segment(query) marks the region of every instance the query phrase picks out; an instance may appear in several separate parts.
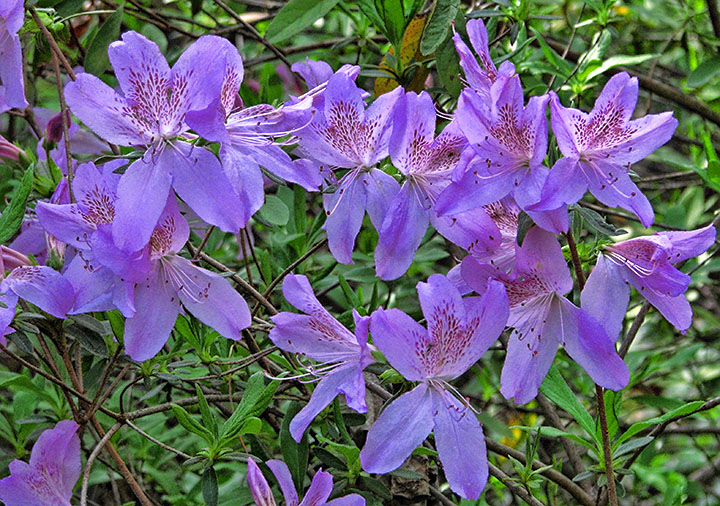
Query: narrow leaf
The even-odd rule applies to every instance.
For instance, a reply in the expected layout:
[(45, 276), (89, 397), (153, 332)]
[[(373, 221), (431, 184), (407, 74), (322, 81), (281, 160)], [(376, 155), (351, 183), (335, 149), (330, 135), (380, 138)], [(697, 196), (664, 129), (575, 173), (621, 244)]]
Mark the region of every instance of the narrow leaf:
[(121, 28), (123, 12), (123, 7), (121, 6), (112, 14), (108, 17), (95, 36), (89, 46), (84, 61), (84, 67), (86, 72), (96, 75), (102, 74), (110, 65), (108, 54), (108, 46), (114, 41), (118, 39)]
[(10, 203), (4, 210), (0, 216), (0, 244), (9, 240), (21, 226), (24, 217), (27, 199), (32, 188), (34, 172), (32, 164), (26, 172), (21, 182), (20, 186), (16, 191)]
[(337, 4), (339, 0), (291, 0), (276, 14), (267, 29), (266, 36), (271, 43), (275, 44), (283, 41), (298, 33), (312, 24), (318, 19), (324, 16)]

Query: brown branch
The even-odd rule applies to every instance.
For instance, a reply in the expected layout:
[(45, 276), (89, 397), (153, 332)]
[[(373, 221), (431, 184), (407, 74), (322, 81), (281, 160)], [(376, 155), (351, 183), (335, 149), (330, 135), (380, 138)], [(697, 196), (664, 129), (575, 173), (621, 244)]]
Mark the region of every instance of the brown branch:
[(76, 76), (69, 62), (68, 61), (52, 35), (42, 22), (34, 7), (29, 7), (28, 10), (50, 46), (52, 51), (62, 64), (69, 77), (74, 81), (76, 80)]
[(512, 479), (499, 468), (488, 462), (490, 476), (491, 475), (497, 479), (513, 494), (519, 497), (524, 501), (531, 506), (544, 506), (546, 505), (533, 496), (525, 489), (513, 483)]

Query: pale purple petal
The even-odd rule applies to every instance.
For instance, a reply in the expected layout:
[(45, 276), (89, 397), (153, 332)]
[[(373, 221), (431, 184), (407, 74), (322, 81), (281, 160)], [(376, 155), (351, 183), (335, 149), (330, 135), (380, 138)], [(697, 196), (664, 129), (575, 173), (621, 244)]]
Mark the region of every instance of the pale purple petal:
[(188, 111), (185, 116), (185, 120), (188, 126), (194, 130), (197, 134), (206, 139), (215, 142), (228, 142), (231, 138), (226, 126), (226, 116), (227, 112), (219, 96), (218, 97), (204, 109), (192, 111)]
[(567, 352), (590, 376), (597, 385), (614, 390), (619, 390), (627, 386), (629, 379), (629, 372), (621, 357), (617, 353), (611, 339), (600, 324), (565, 298), (556, 298), (548, 313), (544, 333), (558, 337)]
[(541, 197), (539, 202), (528, 207), (527, 210), (532, 211), (551, 211), (559, 208), (565, 205), (573, 204), (581, 199), (585, 193), (588, 187), (588, 182), (582, 172), (576, 159), (566, 157), (558, 160), (549, 172), (542, 191)]
[(648, 115), (629, 122), (628, 128), (632, 133), (631, 137), (607, 150), (606, 159), (619, 166), (625, 166), (636, 162), (646, 157), (671, 139), (678, 125), (678, 120), (673, 117), (673, 112), (665, 112), (660, 114)]
[(638, 93), (638, 81), (637, 77), (632, 77), (626, 72), (620, 72), (609, 79), (600, 94), (596, 100), (592, 110), (589, 115), (590, 122), (601, 121), (624, 123), (630, 120), (633, 111), (637, 103)]
[(240, 210), (245, 222), (262, 207), (265, 198), (263, 174), (255, 159), (231, 144), (223, 144), (219, 153), (222, 167), (238, 197)]
[(7, 5), (3, 7), (4, 11), (0, 13), (0, 56), (1, 60), (0, 67), (0, 112), (4, 112), (12, 108), (18, 108), (23, 109), (27, 107), (28, 103), (25, 97), (22, 53), (21, 42), (17, 33), (23, 23), (23, 1), (10, 0)]
[(115, 308), (112, 299), (112, 293), (117, 277), (108, 269), (93, 265), (77, 254), (65, 269), (63, 275), (71, 284), (76, 295), (75, 303), (72, 309), (71, 314), (79, 314), (89, 312), (111, 310)]
[(496, 224), (483, 207), (478, 207), (455, 215), (438, 217), (431, 213), (431, 222), (434, 228), (445, 238), (472, 254), (487, 254), (496, 250), (501, 246), (502, 235)]
[(365, 498), (358, 494), (349, 494), (349, 495), (332, 500), (326, 503), (326, 506), (365, 506), (366, 502)]
[(370, 329), (375, 346), (383, 353), (390, 364), (407, 379), (411, 381), (422, 381), (429, 377), (431, 372), (422, 359), (421, 353), (426, 352), (424, 348), (418, 349), (421, 344), (429, 341), (428, 333), (424, 328), (403, 312), (395, 308), (387, 309), (380, 308), (371, 314)]
[(164, 153), (158, 161), (152, 153), (148, 152), (141, 158), (131, 164), (121, 178), (117, 190), (118, 199), (115, 203), (115, 219), (112, 226), (113, 238), (118, 247), (128, 251), (136, 251), (142, 249), (148, 242), (166, 203), (170, 191), (171, 177), (166, 168), (167, 163), (161, 163)]
[(58, 318), (66, 318), (66, 313), (72, 308), (75, 301), (75, 295), (71, 284), (58, 272), (49, 267), (43, 266), (22, 266), (14, 269), (2, 283), (4, 289), (12, 290), (19, 297), (37, 306), (44, 311)]
[(295, 63), (291, 66), (291, 70), (301, 75), (309, 88), (313, 88), (328, 81), (333, 74), (332, 67), (327, 63), (323, 61), (316, 61), (306, 58), (304, 62), (300, 61)]
[(423, 169), (424, 161), (419, 152), (421, 148), (431, 143), (434, 139), (436, 118), (435, 107), (431, 97), (426, 91), (418, 95), (412, 91), (403, 95), (398, 99), (393, 118), (393, 129), (389, 144), (389, 152), (395, 167), (405, 175)]
[(243, 149), (248, 154), (261, 166), (278, 177), (286, 181), (298, 184), (308, 191), (317, 191), (323, 180), (318, 167), (314, 164), (306, 160), (297, 160), (293, 161), (287, 153), (279, 146), (272, 144), (260, 147), (248, 146)]
[(249, 457), (247, 467), (247, 475), (248, 485), (254, 500), (257, 506), (277, 506), (271, 490), (267, 481), (259, 468), (252, 458)]
[[(0, 307), (0, 344), (6, 345), (7, 342), (4, 336), (10, 333), (14, 332), (14, 330), (9, 328), (15, 315), (18, 298), (13, 292), (6, 292), (1, 294), (0, 295), (0, 300), (4, 305), (4, 307)], [(2, 285), (0, 285), (0, 294), (3, 290)]]
[(155, 134), (154, 129), (134, 114), (131, 106), (127, 100), (95, 76), (90, 74), (82, 73), (77, 75), (77, 80), (69, 82), (65, 88), (65, 95), (67, 103), (74, 115), (100, 137), (112, 143), (123, 145), (142, 145), (149, 144)]
[(319, 470), (313, 478), (310, 486), (304, 498), (300, 504), (300, 506), (324, 506), (333, 489), (333, 478), (330, 473)]
[(536, 211), (526, 210), (527, 213), (533, 221), (540, 227), (549, 232), (557, 234), (569, 232), (569, 215), (567, 207), (564, 205), (554, 210), (544, 211)]
[(468, 407), (460, 405), (449, 393), (434, 391), (432, 396), (434, 407), (434, 436), (439, 457), (447, 480), (452, 491), (464, 498), (470, 500), (475, 500), (479, 498), (487, 482), (489, 474), (487, 459), (487, 451), (482, 428), (475, 415)]
[(277, 480), (284, 497), (286, 506), (297, 506), (299, 501), (297, 493), (288, 467), (285, 462), (278, 460), (268, 460), (265, 464), (269, 467)]
[(392, 134), (392, 123), (393, 113), (398, 100), (404, 93), (403, 87), (399, 87), (376, 98), (366, 110), (362, 129), (355, 141), (358, 145), (357, 152), (365, 166), (371, 166), (389, 156), (389, 141)]
[(421, 206), (418, 200), (418, 191), (414, 189), (412, 182), (406, 182), (391, 204), (380, 229), (378, 242), (375, 252), (375, 259), (377, 276), (384, 280), (396, 279), (404, 274), (412, 262), (415, 253), (420, 244), (429, 224), (429, 212)]
[(554, 91), (550, 91), (551, 125), (559, 148), (563, 155), (574, 159), (578, 159), (580, 155), (579, 148), (579, 143), (576, 137), (576, 132), (574, 127), (576, 123), (585, 124), (588, 122), (588, 115), (580, 110), (571, 108), (566, 108), (561, 104), (558, 96)]
[(643, 296), (674, 326), (679, 330), (683, 332), (690, 328), (692, 321), (692, 309), (684, 294), (681, 294), (673, 296), (666, 293), (657, 291), (648, 285), (648, 278), (642, 278), (628, 271), (626, 274), (626, 278), (631, 285)]
[(573, 282), (565, 259), (562, 253), (561, 247), (554, 234), (534, 226), (528, 231), (521, 247), (517, 249), (515, 265), (515, 271), (519, 274), (531, 273), (540, 276), (545, 284), (551, 286), (558, 294), (563, 295), (572, 289)]
[(323, 195), (324, 208), (327, 215), (323, 228), (327, 233), (329, 250), (340, 263), (348, 264), (352, 263), (352, 253), (356, 237), (360, 230), (364, 216), (368, 198), (366, 186), (363, 178), (349, 173), (346, 177), (352, 178), (348, 184), (343, 184), (333, 193)]
[(712, 225), (703, 228), (691, 231), (682, 231), (660, 232), (656, 234), (668, 239), (672, 245), (668, 260), (673, 263), (679, 262), (699, 256), (710, 248), (715, 241), (716, 233), (716, 228)]
[(185, 280), (182, 287), (177, 293), (185, 308), (194, 316), (207, 325), (211, 327), (224, 337), (235, 340), (242, 339), (242, 330), (250, 326), (252, 320), (247, 302), (242, 297), (230, 284), (227, 279), (217, 274), (194, 265), (188, 259), (177, 256), (172, 256), (165, 259), (167, 270), (173, 270), (181, 280)]
[(154, 272), (149, 279), (138, 284), (135, 293), (135, 302), (136, 312), (134, 316), (126, 319), (124, 334), (126, 353), (134, 360), (140, 362), (154, 357), (162, 348), (166, 342), (174, 325), (180, 310), (180, 302), (175, 292), (167, 286), (165, 277), (158, 272)]
[(616, 341), (622, 328), (629, 301), (629, 288), (620, 271), (621, 267), (610, 261), (601, 253), (598, 256), (596, 264), (586, 282), (581, 294), (581, 306), (584, 311), (602, 325), (611, 340)]
[(96, 228), (88, 223), (82, 216), (78, 208), (77, 204), (68, 204), (58, 205), (40, 201), (37, 204), (35, 209), (38, 220), (43, 229), (48, 233), (63, 242), (82, 250), (88, 249), (89, 245), (89, 238)]
[(427, 437), (433, 428), (433, 403), (430, 391), (426, 383), (422, 383), (411, 391), (402, 395), (385, 408), (368, 432), (366, 443), (360, 454), (362, 467), (367, 473), (381, 474), (390, 472), (400, 467), (407, 458)]
[(184, 142), (176, 142), (166, 147), (159, 160), (164, 169), (173, 175), (173, 187), (181, 199), (206, 222), (225, 232), (235, 233), (247, 224), (249, 217), (231, 183), (214, 154), (202, 147), (196, 147)]
[(365, 187), (367, 198), (366, 202), (367, 212), (371, 221), (376, 229), (380, 229), (386, 216), (392, 202), (400, 190), (400, 185), (393, 177), (378, 169), (373, 169), (358, 176), (357, 181)]

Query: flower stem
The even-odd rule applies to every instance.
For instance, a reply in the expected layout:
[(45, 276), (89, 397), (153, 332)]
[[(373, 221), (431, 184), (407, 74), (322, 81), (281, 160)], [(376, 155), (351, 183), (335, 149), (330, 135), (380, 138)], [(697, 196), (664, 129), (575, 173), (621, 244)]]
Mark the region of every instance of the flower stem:
[(598, 407), (602, 438), (605, 469), (609, 502), (610, 506), (618, 506), (617, 495), (615, 484), (612, 459), (605, 405), (603, 388), (596, 384), (596, 395)]

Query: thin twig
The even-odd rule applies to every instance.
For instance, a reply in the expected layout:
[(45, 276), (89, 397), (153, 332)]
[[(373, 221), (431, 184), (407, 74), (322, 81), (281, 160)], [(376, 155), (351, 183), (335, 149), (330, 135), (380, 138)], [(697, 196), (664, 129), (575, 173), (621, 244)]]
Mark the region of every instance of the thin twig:
[(87, 495), (90, 475), (92, 470), (93, 465), (100, 452), (109, 440), (123, 425), (119, 422), (114, 424), (102, 438), (92, 451), (86, 463), (83, 475), (80, 505), (85, 506), (87, 505)]
[(604, 392), (602, 387), (596, 384), (596, 396), (600, 421), (601, 431), (603, 446), (604, 463), (607, 486), (607, 492), (611, 506), (618, 506), (617, 494), (614, 477), (611, 446), (610, 445), (606, 410), (604, 400)]
[(69, 62), (68, 61), (52, 35), (42, 22), (34, 7), (29, 7), (29, 11), (35, 22), (50, 46), (52, 51), (59, 59), (69, 77), (74, 81), (76, 80), (76, 76)]
[(131, 428), (149, 440), (162, 448), (167, 450), (180, 456), (187, 460), (191, 458), (193, 457), (164, 443), (158, 440), (152, 436), (148, 434), (138, 427), (132, 422), (129, 419), (124, 422)]

